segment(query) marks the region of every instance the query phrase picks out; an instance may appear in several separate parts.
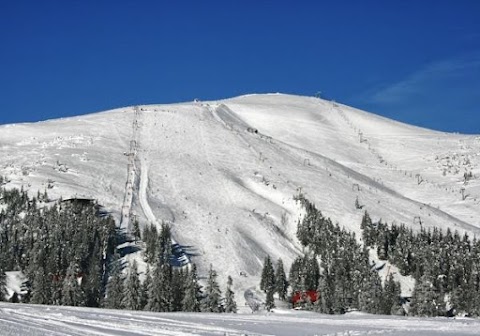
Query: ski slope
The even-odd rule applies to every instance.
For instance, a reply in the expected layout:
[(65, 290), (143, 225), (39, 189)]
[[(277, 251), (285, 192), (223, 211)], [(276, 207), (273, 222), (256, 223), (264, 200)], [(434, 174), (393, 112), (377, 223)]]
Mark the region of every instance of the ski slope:
[(15, 304), (0, 303), (0, 333), (5, 336), (23, 335), (36, 336), (60, 336), (69, 335), (73, 336), (102, 335), (166, 335), (173, 336), (196, 335), (262, 336), (273, 335), (281, 336), (302, 335), (357, 335), (400, 335), (404, 336), (417, 335), (423, 336), (442, 335), (477, 335), (480, 328), (480, 321), (475, 319), (421, 318), (410, 318), (352, 313), (345, 315), (323, 315), (309, 312), (295, 311), (277, 311), (268, 315), (236, 314), (178, 313), (156, 313), (133, 311), (120, 311), (101, 309)]
[[(295, 236), (296, 225), (304, 212), (292, 198), (301, 191), (328, 217), (360, 235), (360, 224), (363, 211), (367, 210), (373, 219), (406, 224), (414, 228), (439, 226), (477, 235), (480, 231), (480, 136), (443, 133), (403, 124), (340, 104), (315, 98), (278, 94), (246, 95), (219, 101), (129, 107), (88, 115), (29, 124), (0, 125), (0, 174), (7, 178), (7, 187), (23, 187), (35, 194), (46, 189), (51, 198), (83, 197), (95, 199), (116, 217), (123, 229), (129, 231), (133, 215), (141, 225), (171, 223), (174, 238), (180, 250), (179, 261), (185, 263), (191, 260), (199, 266), (199, 273), (203, 276), (211, 263), (218, 272), (221, 285), (231, 274), (237, 293), (257, 285), (264, 257), (268, 254), (275, 260), (281, 257), (287, 267), (302, 250)], [(363, 210), (354, 208), (357, 196)], [(464, 174), (472, 172), (472, 177), (465, 181)]]

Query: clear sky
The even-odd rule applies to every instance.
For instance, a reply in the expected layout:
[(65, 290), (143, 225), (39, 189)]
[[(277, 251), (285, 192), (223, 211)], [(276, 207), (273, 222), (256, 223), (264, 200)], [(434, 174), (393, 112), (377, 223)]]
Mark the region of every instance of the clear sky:
[(82, 114), (135, 104), (160, 103), (227, 98), (241, 94), (275, 92), (310, 95), (320, 91), (324, 97), (398, 120), (439, 130), (480, 134), (480, 0), (409, 0), (265, 1), (235, 0), (211, 1), (73, 0), (51, 1), (1, 0), (0, 8), (0, 124), (37, 120)]

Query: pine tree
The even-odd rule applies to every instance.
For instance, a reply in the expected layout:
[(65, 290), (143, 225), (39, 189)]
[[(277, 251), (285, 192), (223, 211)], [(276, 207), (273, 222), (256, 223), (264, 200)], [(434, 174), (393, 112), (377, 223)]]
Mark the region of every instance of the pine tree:
[(121, 271), (121, 266), (118, 254), (111, 263), (111, 268), (109, 280), (108, 279), (106, 290), (106, 297), (104, 303), (105, 308), (114, 309), (123, 309), (123, 302), (124, 282)]
[(470, 310), (471, 315), (476, 317), (480, 316), (480, 242), (475, 239), (471, 246), (473, 246), (472, 251), (472, 256), (471, 256), (474, 261), (473, 263), (469, 281), (470, 288), (471, 302), (471, 312)]
[(303, 258), (301, 257), (297, 257), (293, 262), (290, 268), (288, 282), (292, 290), (292, 292), (295, 292), (302, 289), (303, 288), (302, 283), (303, 283), (301, 274), (303, 271)]
[(134, 260), (132, 265), (130, 269), (129, 275), (126, 282), (124, 294), (123, 305), (124, 309), (135, 310), (141, 310), (141, 287), (138, 272), (136, 260)]
[(443, 298), (439, 297), (438, 292), (434, 285), (432, 276), (429, 274), (425, 274), (416, 282), (412, 298), (409, 314), (416, 316), (425, 316), (430, 317), (439, 315), (439, 313), (443, 313), (439, 309), (443, 304)]
[(88, 272), (86, 276), (85, 282), (85, 286), (86, 306), (91, 307), (99, 307), (102, 294), (103, 290), (103, 270), (101, 250), (100, 242), (96, 236), (95, 242), (95, 246), (91, 257), (89, 261), (89, 267)]
[(140, 309), (145, 309), (147, 305), (149, 297), (148, 298), (149, 289), (151, 285), (152, 281), (152, 277), (150, 271), (150, 267), (147, 263), (146, 273), (145, 274), (145, 278), (141, 286), (140, 297)]
[(346, 302), (343, 288), (337, 278), (337, 281), (335, 281), (334, 292), (333, 303), (332, 307), (334, 315), (335, 314), (344, 314), (346, 311)]
[(0, 301), (4, 301), (5, 300), (7, 295), (6, 284), (6, 275), (3, 268), (3, 266), (0, 262)]
[(156, 226), (152, 225), (146, 225), (144, 229), (143, 235), (145, 243), (145, 251), (144, 253), (146, 261), (153, 264), (158, 256), (159, 237), (158, 232)]
[(325, 268), (323, 274), (320, 278), (318, 287), (317, 291), (317, 295), (318, 299), (315, 303), (314, 308), (315, 310), (324, 314), (333, 314), (334, 312), (333, 306), (334, 302), (334, 287), (333, 278), (327, 268)]
[(208, 276), (207, 284), (205, 290), (205, 297), (203, 301), (203, 311), (207, 312), (211, 312), (218, 313), (222, 311), (221, 302), (221, 292), (216, 279), (217, 275), (216, 271), (213, 268), (211, 264)]
[(69, 267), (65, 278), (63, 282), (62, 291), (62, 305), (71, 306), (85, 306), (85, 298), (83, 290), (76, 275), (78, 271), (78, 267), (75, 263), (71, 263)]
[(382, 306), (383, 290), (380, 277), (376, 271), (370, 271), (365, 280), (364, 285), (361, 292), (359, 296), (359, 309), (363, 311), (368, 313), (377, 314), (381, 313)]
[(374, 234), (374, 230), (372, 221), (367, 211), (366, 210), (362, 219), (361, 225), (363, 242), (365, 246), (373, 247), (375, 242)]
[(320, 271), (316, 256), (314, 255), (309, 256), (305, 256), (303, 264), (303, 279), (302, 290), (305, 291), (316, 290), (320, 276)]
[(401, 314), (400, 295), (400, 285), (394, 281), (392, 273), (388, 279), (385, 284), (383, 300), (382, 299), (381, 312), (383, 314), (389, 315), (392, 314), (397, 315)]
[(454, 309), (455, 315), (462, 315), (470, 313), (471, 303), (472, 298), (474, 298), (473, 292), (471, 290), (467, 290), (465, 284), (458, 284), (451, 292), (450, 299), (450, 303)]
[(180, 268), (181, 269), (174, 270), (172, 274), (172, 311), (182, 311), (182, 304), (185, 293), (186, 283), (186, 275), (184, 270)]
[(189, 312), (199, 312), (201, 308), (201, 303), (200, 305), (202, 295), (200, 286), (198, 283), (197, 272), (195, 263), (194, 265), (193, 263), (191, 271), (189, 271), (186, 277), (185, 288), (185, 294), (183, 298), (182, 305), (182, 311)]
[[(58, 305), (62, 305), (62, 300), (63, 282), (59, 280), (61, 279), (58, 277), (53, 277), (54, 281), (47, 281), (46, 283), (47, 289), (46, 294), (47, 292), (50, 298), (48, 304)], [(51, 278), (52, 278), (51, 274), (50, 274), (46, 277)]]
[[(388, 231), (385, 229), (380, 229), (379, 227), (379, 231), (377, 240), (377, 253), (380, 260), (387, 260), (388, 258), (388, 250), (389, 244), (388, 246), (389, 238)], [(378, 224), (381, 225), (381, 223)]]
[(264, 266), (262, 271), (260, 287), (266, 294), (266, 298), (265, 307), (268, 311), (275, 307), (274, 300), (274, 294), (276, 290), (275, 272), (269, 255), (268, 254), (266, 258), (265, 256)]
[(280, 300), (285, 301), (286, 299), (288, 287), (288, 283), (284, 269), (283, 263), (282, 259), (278, 259), (276, 267), (275, 276), (275, 291), (276, 291), (278, 295)]
[(266, 294), (265, 309), (270, 312), (274, 307), (275, 309), (274, 294), (274, 288), (272, 287), (267, 287)]
[(272, 287), (275, 288), (275, 272), (269, 255), (265, 259), (261, 277), (260, 289), (262, 290), (266, 293), (268, 289)]
[(149, 299), (146, 309), (150, 311), (161, 312), (168, 312), (172, 311), (172, 302), (171, 283), (172, 271), (170, 267), (162, 263), (158, 263), (153, 273), (152, 282), (148, 294)]
[(135, 219), (133, 223), (133, 227), (132, 232), (136, 244), (137, 240), (141, 240), (141, 231), (139, 225), (139, 223), (137, 219)]
[(168, 236), (160, 248), (159, 255), (157, 259), (157, 264), (154, 271), (151, 284), (148, 295), (149, 299), (147, 305), (147, 310), (158, 312), (169, 312), (173, 310), (172, 276), (172, 268), (170, 264), (171, 254), (171, 241)]
[(32, 295), (29, 303), (36, 304), (48, 304), (50, 300), (50, 287), (45, 273), (43, 267), (40, 266), (35, 274), (33, 282)]
[(226, 313), (236, 313), (237, 311), (237, 305), (235, 301), (235, 295), (232, 289), (233, 281), (232, 279), (229, 275), (227, 281), (227, 286), (225, 294), (225, 309), (224, 309)]

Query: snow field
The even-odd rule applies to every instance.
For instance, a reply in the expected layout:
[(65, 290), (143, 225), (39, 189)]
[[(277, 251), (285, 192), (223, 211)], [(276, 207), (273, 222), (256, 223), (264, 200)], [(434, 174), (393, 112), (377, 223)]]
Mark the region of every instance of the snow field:
[(165, 313), (154, 313), (134, 311), (120, 311), (100, 309), (49, 306), (0, 303), (0, 334), (6, 336), (48, 336), (69, 335), (73, 336), (106, 335), (169, 335), (174, 336), (197, 335), (261, 336), (274, 335), (280, 336), (303, 335), (307, 336), (320, 335), (399, 335), (403, 336), (418, 335), (428, 336), (439, 335), (477, 335), (480, 328), (480, 321), (469, 319), (425, 318), (411, 318), (371, 315), (358, 313), (336, 316), (297, 311), (278, 310), (274, 313), (257, 315), (247, 314)]

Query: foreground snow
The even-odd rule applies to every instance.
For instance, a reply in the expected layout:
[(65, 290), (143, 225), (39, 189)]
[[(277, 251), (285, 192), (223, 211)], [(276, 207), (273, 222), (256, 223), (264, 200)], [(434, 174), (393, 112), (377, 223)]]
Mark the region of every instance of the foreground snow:
[(0, 303), (0, 335), (6, 335), (125, 335), (373, 335), (377, 334), (400, 335), (477, 335), (480, 328), (480, 321), (471, 319), (459, 319), (433, 318), (427, 319), (379, 316), (355, 313), (341, 316), (322, 315), (308, 312), (280, 311), (268, 315), (185, 313), (158, 313), (123, 311), (82, 308), (32, 305)]

